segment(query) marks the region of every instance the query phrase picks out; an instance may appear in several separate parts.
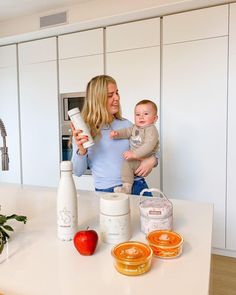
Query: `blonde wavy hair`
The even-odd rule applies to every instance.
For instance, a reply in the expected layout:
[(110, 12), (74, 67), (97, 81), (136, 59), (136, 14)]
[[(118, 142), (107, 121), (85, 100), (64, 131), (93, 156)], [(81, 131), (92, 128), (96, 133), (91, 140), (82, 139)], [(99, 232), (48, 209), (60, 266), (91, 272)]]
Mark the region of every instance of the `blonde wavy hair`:
[(92, 137), (94, 137), (101, 134), (101, 128), (105, 125), (109, 124), (113, 121), (114, 117), (118, 119), (122, 119), (121, 112), (121, 108), (119, 105), (119, 110), (114, 116), (108, 113), (107, 109), (108, 91), (108, 85), (109, 83), (117, 85), (115, 80), (111, 77), (107, 75), (100, 75), (91, 79), (87, 85), (86, 93), (86, 97), (82, 112), (82, 115), (90, 130)]

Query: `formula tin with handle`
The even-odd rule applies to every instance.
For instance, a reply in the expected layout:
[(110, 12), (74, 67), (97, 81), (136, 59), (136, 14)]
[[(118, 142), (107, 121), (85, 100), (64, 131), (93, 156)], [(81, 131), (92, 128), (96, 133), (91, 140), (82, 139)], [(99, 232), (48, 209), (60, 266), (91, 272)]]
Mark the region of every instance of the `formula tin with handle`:
[[(163, 192), (157, 189), (154, 188), (150, 189), (144, 189), (140, 194), (140, 201), (139, 205), (141, 226), (141, 231), (146, 234), (152, 231), (157, 230), (172, 230), (173, 226), (173, 205), (164, 194)], [(158, 193), (153, 195), (153, 197), (146, 197), (142, 195), (146, 192)]]

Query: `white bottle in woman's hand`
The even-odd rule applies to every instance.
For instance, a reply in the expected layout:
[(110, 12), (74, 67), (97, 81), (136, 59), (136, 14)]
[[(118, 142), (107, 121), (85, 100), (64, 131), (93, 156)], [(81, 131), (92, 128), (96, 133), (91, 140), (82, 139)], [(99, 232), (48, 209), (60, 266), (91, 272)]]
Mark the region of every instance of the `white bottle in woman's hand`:
[(84, 143), (83, 142), (83, 147), (86, 148), (87, 148), (93, 145), (94, 143), (93, 139), (86, 124), (83, 119), (80, 112), (79, 108), (74, 108), (69, 111), (68, 110), (68, 114), (76, 130), (82, 130), (82, 133), (80, 134), (88, 136), (88, 141)]
[(72, 240), (74, 236), (77, 231), (77, 227), (78, 223), (77, 218), (78, 211), (77, 210), (77, 193), (72, 175), (72, 161), (62, 161), (60, 166), (61, 170), (61, 177), (58, 188), (57, 197), (57, 232), (58, 238), (64, 241), (68, 241)]

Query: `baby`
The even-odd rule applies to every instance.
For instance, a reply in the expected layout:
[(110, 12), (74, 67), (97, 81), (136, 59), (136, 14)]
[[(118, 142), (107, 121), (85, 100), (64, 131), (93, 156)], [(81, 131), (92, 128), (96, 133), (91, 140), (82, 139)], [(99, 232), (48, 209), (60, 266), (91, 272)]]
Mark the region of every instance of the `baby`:
[(113, 192), (120, 192), (130, 194), (134, 180), (134, 173), (140, 164), (140, 159), (149, 157), (156, 154), (158, 150), (159, 146), (159, 136), (157, 128), (154, 125), (158, 118), (157, 111), (157, 107), (155, 103), (149, 100), (141, 100), (136, 104), (135, 109), (135, 123), (132, 127), (118, 130), (111, 131), (110, 137), (114, 139), (119, 139), (130, 138), (130, 150), (124, 152), (124, 156), (125, 160), (123, 166), (122, 165), (121, 177), (123, 185), (115, 188)]

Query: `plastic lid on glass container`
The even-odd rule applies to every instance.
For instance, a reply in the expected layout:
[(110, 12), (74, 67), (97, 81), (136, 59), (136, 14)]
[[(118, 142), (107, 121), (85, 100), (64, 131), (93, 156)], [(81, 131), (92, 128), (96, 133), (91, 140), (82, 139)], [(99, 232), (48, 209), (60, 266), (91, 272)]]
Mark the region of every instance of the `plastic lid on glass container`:
[(139, 264), (148, 260), (149, 260), (153, 253), (152, 249), (146, 244), (140, 242), (130, 241), (131, 242), (127, 242), (121, 243), (115, 246), (112, 250), (112, 254), (116, 259), (117, 260), (124, 262), (125, 264), (134, 265)]
[(158, 230), (148, 233), (147, 238), (147, 239), (149, 243), (159, 247), (160, 248), (167, 248), (178, 247), (182, 245), (183, 241), (183, 237), (177, 233), (172, 231), (162, 230)]

